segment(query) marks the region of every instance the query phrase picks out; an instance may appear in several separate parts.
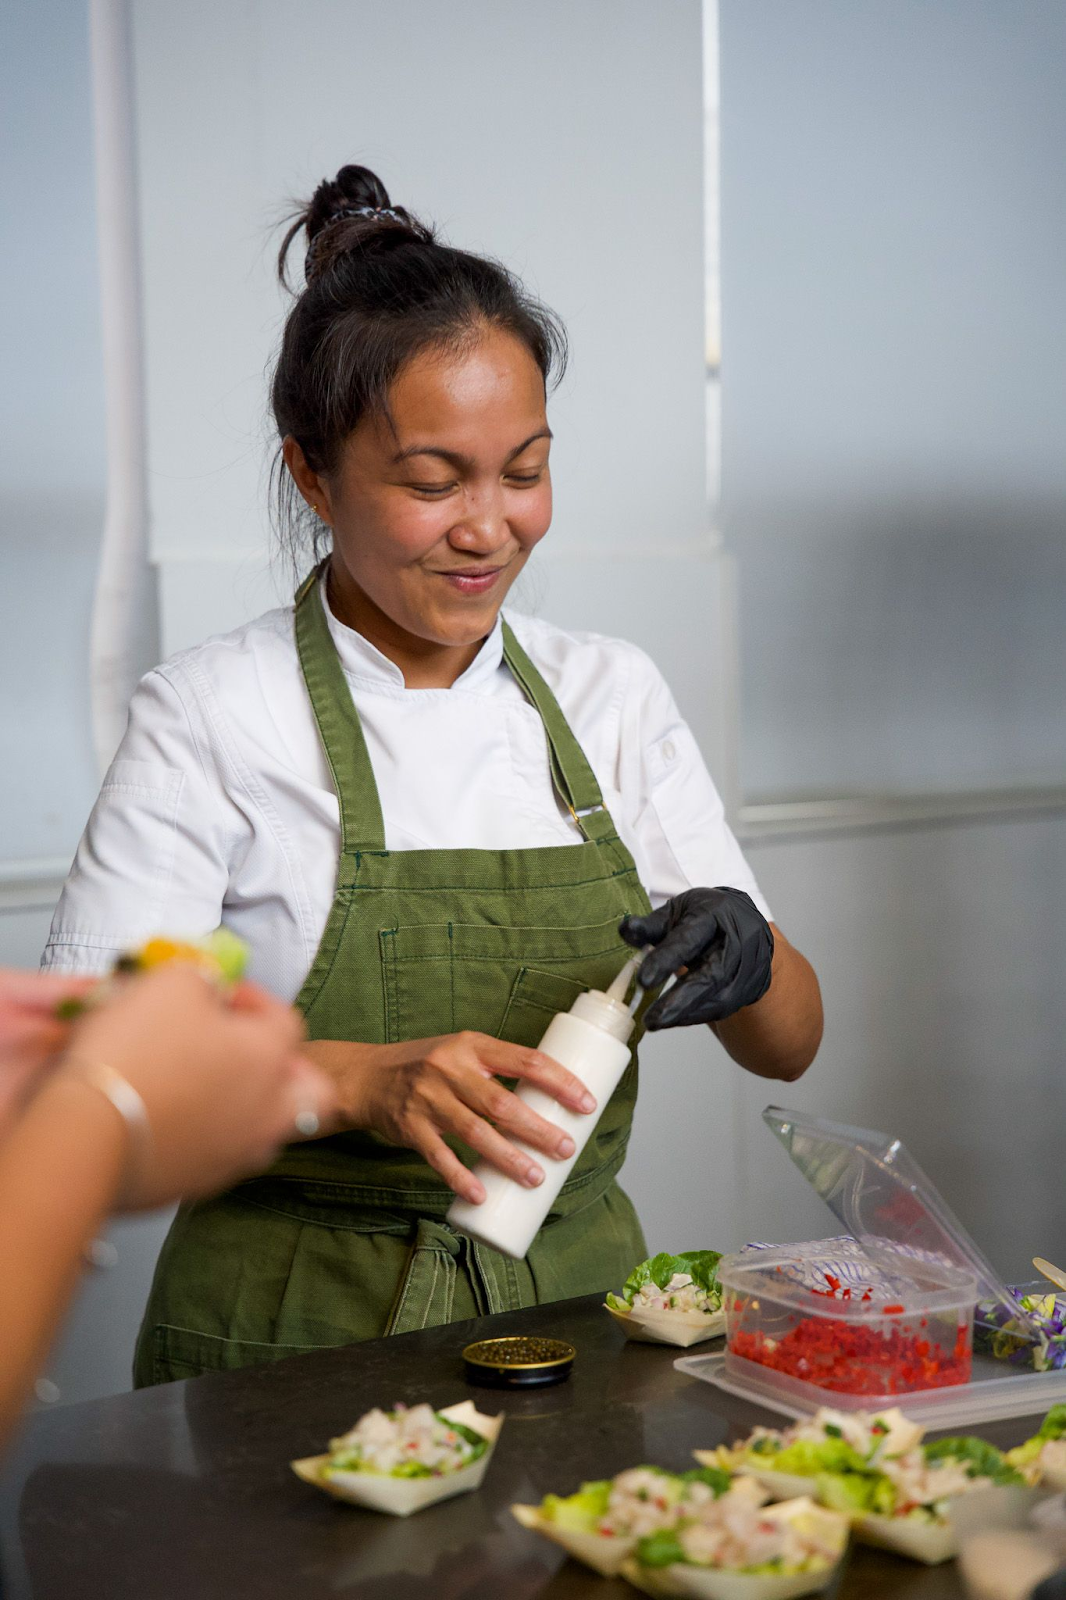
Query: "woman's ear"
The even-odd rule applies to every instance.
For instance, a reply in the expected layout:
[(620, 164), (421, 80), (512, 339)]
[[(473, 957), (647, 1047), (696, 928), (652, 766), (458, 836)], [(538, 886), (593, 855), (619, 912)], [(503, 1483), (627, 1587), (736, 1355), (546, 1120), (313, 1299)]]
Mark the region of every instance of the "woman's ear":
[(332, 515), (329, 490), (324, 478), (310, 467), (302, 448), (292, 435), (287, 435), (282, 444), (283, 459), (300, 493), (313, 511), (326, 523), (332, 525)]

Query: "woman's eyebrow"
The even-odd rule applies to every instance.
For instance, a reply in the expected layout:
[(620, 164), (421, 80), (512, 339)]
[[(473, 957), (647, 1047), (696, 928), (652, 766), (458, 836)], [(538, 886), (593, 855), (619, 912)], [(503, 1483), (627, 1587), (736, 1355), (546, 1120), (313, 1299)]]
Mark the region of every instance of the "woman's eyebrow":
[[(440, 459), (459, 469), (467, 469), (473, 465), (471, 458), (457, 452), (452, 452), (440, 447), (413, 445), (398, 452), (393, 458), (393, 464), (397, 464), (417, 456), (425, 455)], [(553, 435), (550, 429), (546, 428), (531, 435), (511, 452), (506, 460), (511, 461), (520, 455), (533, 443), (542, 438), (551, 439)]]

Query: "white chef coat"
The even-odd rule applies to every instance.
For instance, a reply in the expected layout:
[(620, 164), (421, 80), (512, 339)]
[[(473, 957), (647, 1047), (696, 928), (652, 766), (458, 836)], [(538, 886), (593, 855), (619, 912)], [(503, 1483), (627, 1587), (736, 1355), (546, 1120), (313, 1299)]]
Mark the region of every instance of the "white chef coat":
[[(174, 657), (144, 677), (131, 702), (127, 731), (101, 788), (53, 919), (43, 965), (68, 971), (99, 972), (151, 935), (202, 936), (223, 921), (250, 945), (250, 976), (287, 1001), (297, 996), (315, 955), (333, 899), (339, 843), (338, 803), (299, 666), (291, 605)], [(500, 620), (471, 665), (450, 689), (407, 689), (401, 671), (362, 636), (339, 622), (326, 607), (327, 620), (365, 734), (391, 849), (534, 848), (580, 842), (580, 832), (554, 792), (544, 727), (505, 664)], [(507, 613), (514, 633), (550, 686), (596, 775), (606, 804), (654, 905), (691, 886), (728, 884), (744, 889), (769, 916), (693, 737), (654, 663), (632, 644), (591, 634), (566, 632), (540, 619)]]

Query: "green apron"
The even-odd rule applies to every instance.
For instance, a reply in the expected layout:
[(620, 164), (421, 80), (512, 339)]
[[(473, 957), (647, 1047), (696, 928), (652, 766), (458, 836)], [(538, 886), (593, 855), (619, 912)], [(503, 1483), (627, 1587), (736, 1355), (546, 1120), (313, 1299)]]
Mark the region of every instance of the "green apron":
[[(625, 1157), (638, 1085), (635, 1054), (525, 1260), (514, 1261), (452, 1230), (443, 1219), (454, 1195), (418, 1154), (361, 1129), (288, 1148), (269, 1173), (218, 1198), (182, 1208), (163, 1246), (138, 1343), (134, 1379), (140, 1385), (249, 1365), (297, 1353), (618, 1287), (646, 1251), (635, 1210), (614, 1179)], [(335, 897), (316, 957), (298, 999), (311, 1039), (395, 1042), (472, 1030), (535, 1047), (552, 1017), (586, 988), (606, 988), (625, 956), (617, 931), (621, 917), (650, 909), (636, 869), (605, 807), (594, 774), (547, 685), (504, 622), (504, 660), (544, 723), (555, 787), (581, 830), (583, 843), (536, 849), (387, 851), (381, 809), (363, 731), (329, 632), (315, 572), (296, 595), (295, 629), (301, 666), (340, 802), (341, 846)], [(449, 1140), (469, 1165), (474, 1152)]]

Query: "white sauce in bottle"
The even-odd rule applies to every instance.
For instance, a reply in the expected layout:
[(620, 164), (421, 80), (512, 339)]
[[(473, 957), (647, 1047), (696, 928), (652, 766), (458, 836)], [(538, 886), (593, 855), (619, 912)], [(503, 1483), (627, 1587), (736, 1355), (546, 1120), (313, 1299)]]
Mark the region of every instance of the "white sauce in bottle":
[(517, 1097), (546, 1120), (569, 1133), (575, 1144), (574, 1154), (565, 1160), (552, 1158), (515, 1138), (510, 1141), (536, 1161), (546, 1173), (542, 1184), (529, 1189), (483, 1160), (472, 1170), (485, 1189), (486, 1199), (476, 1205), (457, 1197), (447, 1213), (447, 1222), (457, 1229), (513, 1258), (523, 1259), (572, 1170), (630, 1061), (629, 1043), (640, 989), (628, 1007), (623, 998), (642, 956), (638, 955), (628, 962), (607, 991), (588, 991), (577, 998), (569, 1012), (555, 1015), (537, 1048), (574, 1073), (596, 1099), (597, 1110), (586, 1114), (571, 1111), (542, 1090), (527, 1084), (516, 1090)]

